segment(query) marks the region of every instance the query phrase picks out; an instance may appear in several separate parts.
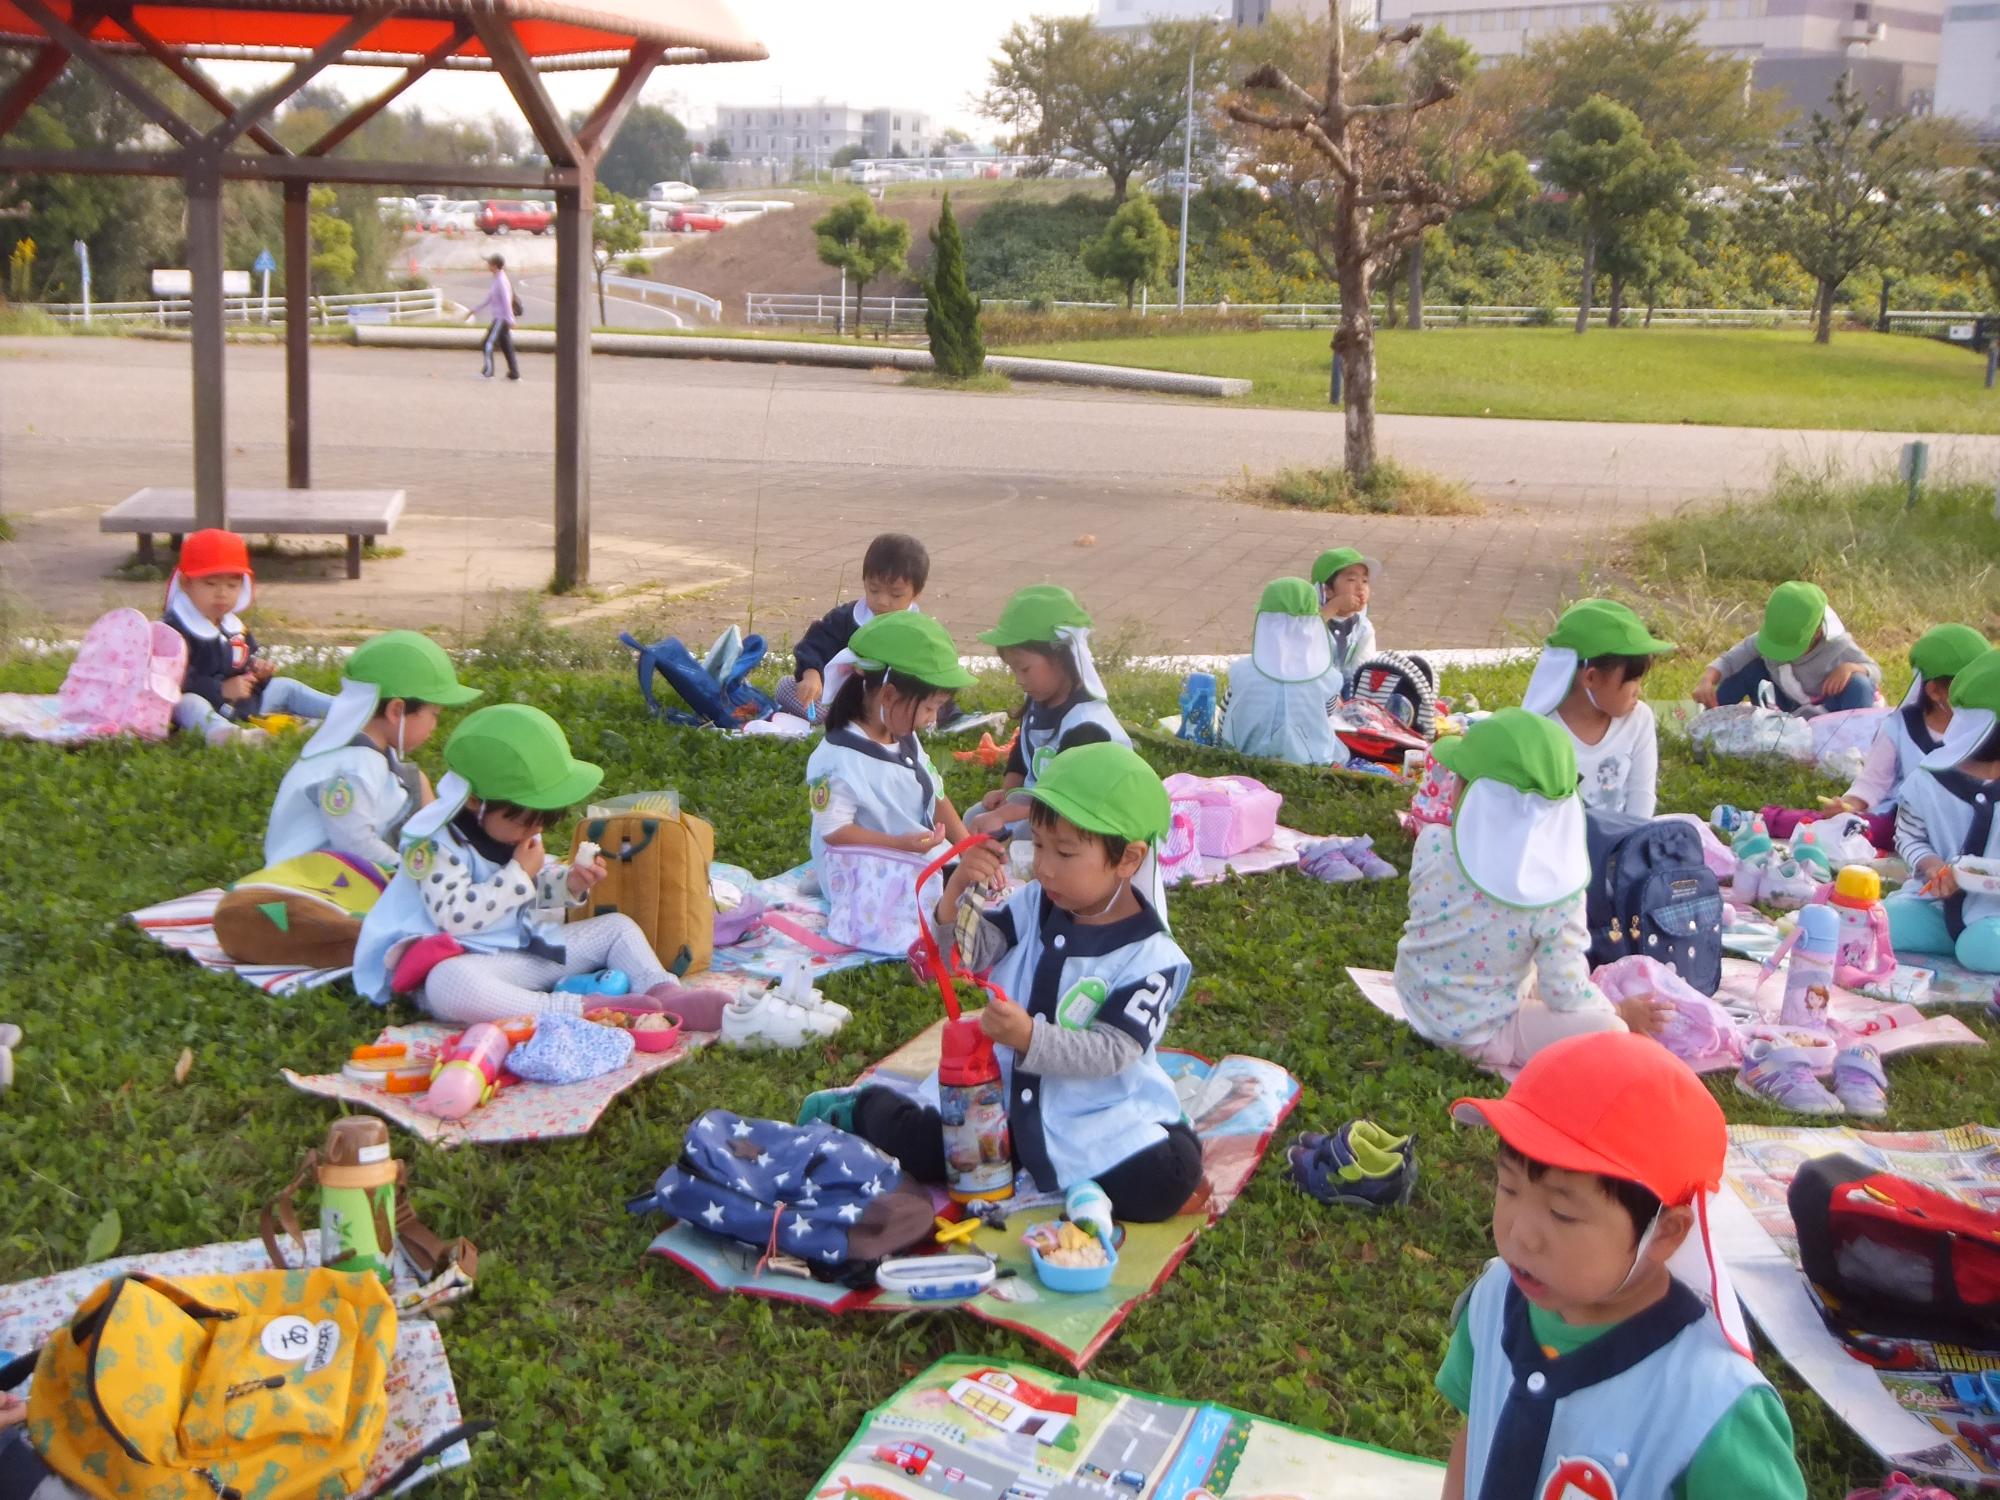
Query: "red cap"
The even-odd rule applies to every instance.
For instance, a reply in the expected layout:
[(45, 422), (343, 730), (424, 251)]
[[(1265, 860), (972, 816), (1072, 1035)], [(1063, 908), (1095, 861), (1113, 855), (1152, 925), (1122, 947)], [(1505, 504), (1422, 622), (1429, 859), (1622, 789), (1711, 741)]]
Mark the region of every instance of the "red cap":
[(975, 1015), (959, 1019), (948, 1019), (944, 1025), (941, 1040), (939, 1083), (946, 1086), (966, 1086), (996, 1080), (999, 1076), (999, 1067), (993, 1044), (983, 1031)]
[(1533, 1056), (1501, 1100), (1461, 1098), (1451, 1106), (1455, 1120), (1489, 1125), (1504, 1142), (1530, 1160), (1561, 1169), (1641, 1183), (1667, 1205), (1689, 1205), (1701, 1192), (1717, 1188), (1723, 1174), (1728, 1143), (1726, 1121), (1712, 1095), (1687, 1065), (1655, 1040), (1626, 1032), (1601, 1032), (1563, 1039)]
[(223, 529), (205, 529), (188, 534), (183, 541), (176, 569), (182, 578), (191, 579), (221, 574), (240, 574), (246, 577), (254, 577), (246, 542), (241, 535)]

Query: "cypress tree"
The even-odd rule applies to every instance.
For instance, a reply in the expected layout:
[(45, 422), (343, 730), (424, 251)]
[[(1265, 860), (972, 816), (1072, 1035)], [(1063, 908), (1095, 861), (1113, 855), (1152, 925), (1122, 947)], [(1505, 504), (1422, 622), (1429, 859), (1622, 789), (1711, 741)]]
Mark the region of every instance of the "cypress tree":
[(940, 220), (929, 236), (934, 249), (930, 271), (923, 286), (927, 304), (925, 326), (936, 371), (949, 379), (966, 380), (978, 375), (983, 369), (985, 351), (978, 323), (980, 304), (966, 284), (963, 242), (946, 194), (944, 198)]

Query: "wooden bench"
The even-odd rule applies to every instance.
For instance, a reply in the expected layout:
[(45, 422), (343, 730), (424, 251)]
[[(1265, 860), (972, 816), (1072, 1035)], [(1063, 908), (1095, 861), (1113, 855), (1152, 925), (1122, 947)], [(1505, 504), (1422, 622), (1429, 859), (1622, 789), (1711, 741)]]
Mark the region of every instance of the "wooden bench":
[[(248, 489), (231, 487), (226, 494), (227, 525), (242, 534), (341, 535), (347, 539), (347, 578), (360, 578), (363, 547), (378, 536), (390, 534), (406, 503), (404, 490)], [(100, 518), (100, 532), (138, 534), (138, 559), (147, 564), (155, 563), (154, 534), (168, 534), (176, 545), (195, 524), (195, 500), (192, 488), (147, 487), (118, 504)]]

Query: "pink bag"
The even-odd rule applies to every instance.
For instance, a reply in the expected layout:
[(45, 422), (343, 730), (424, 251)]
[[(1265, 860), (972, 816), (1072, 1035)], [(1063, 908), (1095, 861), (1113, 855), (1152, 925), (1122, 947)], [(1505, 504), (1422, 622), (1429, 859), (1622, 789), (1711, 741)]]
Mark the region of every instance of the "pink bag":
[(1201, 855), (1211, 858), (1229, 858), (1265, 844), (1273, 838), (1283, 797), (1253, 778), (1241, 776), (1202, 777), (1179, 772), (1163, 782), (1172, 800), (1195, 803), (1197, 825), (1196, 844)]
[(1405, 831), (1413, 836), (1425, 825), (1432, 824), (1447, 826), (1451, 823), (1457, 799), (1463, 785), (1457, 774), (1437, 761), (1431, 752), (1426, 751), (1422, 775), (1412, 796), (1410, 808), (1398, 817)]
[(1156, 852), (1155, 858), (1162, 881), (1169, 886), (1202, 872), (1203, 863), (1198, 844), (1199, 804), (1191, 799), (1173, 798), (1171, 804), (1169, 833)]
[(173, 711), (181, 695), (187, 657), (186, 639), (165, 623), (151, 621), (137, 609), (121, 608), (102, 615), (88, 630), (58, 694), (58, 709), (63, 722), (88, 727), (91, 733), (103, 736), (131, 734), (163, 740), (171, 729)]
[(1591, 975), (1593, 981), (1613, 1002), (1649, 993), (1672, 1004), (1675, 1014), (1655, 1039), (1677, 1056), (1690, 1063), (1724, 1056), (1741, 1061), (1743, 1042), (1734, 1017), (1719, 1003), (1691, 987), (1672, 967), (1644, 955), (1632, 955), (1598, 967)]
[[(850, 948), (899, 958), (906, 955), (919, 936), (919, 911), (915, 879), (930, 861), (932, 856), (861, 845), (833, 845), (826, 847), (819, 860), (819, 880), (830, 905), (826, 937)], [(943, 888), (935, 877), (924, 893), (933, 904)]]

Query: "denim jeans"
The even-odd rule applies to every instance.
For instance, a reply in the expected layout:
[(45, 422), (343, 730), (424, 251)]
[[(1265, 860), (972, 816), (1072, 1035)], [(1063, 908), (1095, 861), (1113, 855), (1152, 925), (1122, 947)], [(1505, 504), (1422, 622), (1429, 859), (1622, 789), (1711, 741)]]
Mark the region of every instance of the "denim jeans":
[[(1783, 711), (1792, 712), (1811, 705), (1791, 699), (1771, 675), (1768, 665), (1762, 657), (1756, 657), (1748, 666), (1725, 678), (1716, 686), (1717, 705), (1759, 701), (1758, 687), (1765, 682), (1771, 682), (1776, 703)], [(1819, 706), (1830, 712), (1871, 707), (1875, 700), (1875, 683), (1866, 674), (1856, 674), (1840, 692), (1819, 700)]]

